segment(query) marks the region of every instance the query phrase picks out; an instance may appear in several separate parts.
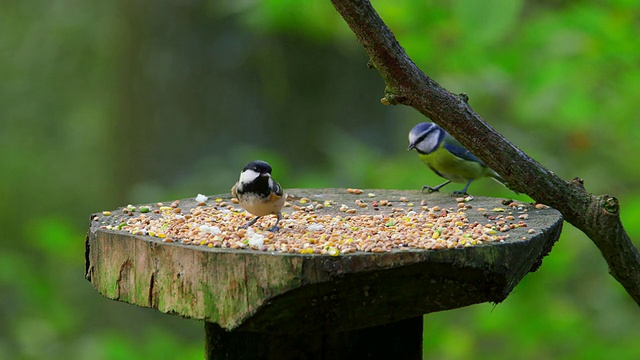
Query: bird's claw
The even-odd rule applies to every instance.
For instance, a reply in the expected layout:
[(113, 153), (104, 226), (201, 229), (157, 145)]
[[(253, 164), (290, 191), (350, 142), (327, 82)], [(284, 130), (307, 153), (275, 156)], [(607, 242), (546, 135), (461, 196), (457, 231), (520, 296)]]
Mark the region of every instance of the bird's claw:
[[(276, 226), (274, 226), (266, 230), (272, 232), (276, 232), (280, 230), (280, 227)], [(246, 225), (238, 226), (238, 229), (246, 229), (251, 225), (247, 224)]]
[(428, 193), (438, 192), (440, 188), (436, 188), (429, 186), (425, 185), (424, 187), (423, 185), (421, 192), (425, 193), (424, 192), (426, 188), (427, 192)]
[(461, 196), (462, 195), (468, 196), (469, 194), (467, 192), (463, 191), (453, 191), (452, 194), (453, 195)]

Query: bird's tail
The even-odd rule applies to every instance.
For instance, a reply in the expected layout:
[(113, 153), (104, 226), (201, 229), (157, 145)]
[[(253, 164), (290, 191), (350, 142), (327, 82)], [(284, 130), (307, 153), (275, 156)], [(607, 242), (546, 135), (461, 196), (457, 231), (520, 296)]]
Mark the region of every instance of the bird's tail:
[(499, 183), (513, 191), (517, 194), (519, 194), (521, 193), (512, 189), (511, 188), (504, 178), (503, 178), (493, 170), (491, 168), (489, 176)]
[(491, 173), (491, 177), (498, 182), (506, 186), (506, 182), (501, 176), (494, 172), (493, 173), (492, 175)]

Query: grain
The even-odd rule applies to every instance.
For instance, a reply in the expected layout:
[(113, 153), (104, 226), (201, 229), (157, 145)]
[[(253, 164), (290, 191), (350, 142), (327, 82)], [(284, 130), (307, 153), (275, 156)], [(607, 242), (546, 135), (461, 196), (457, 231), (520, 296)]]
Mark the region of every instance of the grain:
[[(429, 207), (425, 199), (402, 197), (365, 201), (359, 198), (354, 200), (354, 207), (331, 200), (317, 200), (311, 197), (291, 197), (291, 206), (284, 212), (278, 233), (267, 231), (275, 222), (275, 216), (265, 216), (248, 229), (243, 228), (253, 217), (238, 206), (234, 200), (218, 198), (209, 205), (196, 202), (194, 208), (175, 200), (169, 207), (161, 203), (136, 207), (130, 205), (123, 208), (122, 212), (104, 211), (95, 215), (94, 220), (103, 222), (102, 229), (113, 231), (126, 231), (132, 234), (153, 237), (162, 242), (213, 248), (298, 254), (309, 256), (340, 256), (357, 252), (384, 253), (393, 251), (458, 249), (508, 241), (511, 233), (518, 239), (534, 236), (537, 232), (532, 229), (524, 229), (530, 216), (526, 211), (537, 207), (512, 203), (508, 203), (508, 209), (497, 207), (491, 209), (479, 208), (483, 216), (474, 215), (477, 220), (470, 221), (466, 211), (470, 209), (471, 197), (460, 198), (450, 205)], [(360, 195), (359, 189), (350, 189), (349, 193)], [(391, 199), (398, 204), (393, 207)], [(413, 208), (414, 202), (421, 206)]]

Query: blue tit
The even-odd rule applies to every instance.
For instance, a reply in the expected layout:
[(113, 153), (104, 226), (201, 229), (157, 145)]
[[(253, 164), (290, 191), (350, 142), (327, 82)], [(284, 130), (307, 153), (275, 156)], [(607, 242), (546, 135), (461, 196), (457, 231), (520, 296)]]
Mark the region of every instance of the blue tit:
[(237, 198), (242, 208), (256, 217), (241, 228), (246, 228), (254, 224), (260, 218), (267, 215), (276, 215), (277, 219), (275, 225), (267, 230), (275, 232), (279, 230), (278, 223), (282, 218), (282, 214), (281, 210), (285, 202), (282, 186), (271, 177), (272, 167), (267, 163), (260, 160), (256, 160), (251, 162), (244, 167), (238, 180), (231, 190), (232, 195)]
[(443, 129), (434, 123), (422, 122), (412, 128), (409, 134), (409, 143), (408, 150), (415, 149), (421, 160), (439, 176), (448, 180), (436, 187), (423, 186), (422, 191), (426, 189), (430, 192), (436, 191), (451, 182), (467, 183), (462, 190), (452, 192), (456, 194), (466, 194), (470, 184), (473, 180), (484, 177), (490, 177), (504, 184), (504, 180), (500, 176), (464, 147), (455, 139)]

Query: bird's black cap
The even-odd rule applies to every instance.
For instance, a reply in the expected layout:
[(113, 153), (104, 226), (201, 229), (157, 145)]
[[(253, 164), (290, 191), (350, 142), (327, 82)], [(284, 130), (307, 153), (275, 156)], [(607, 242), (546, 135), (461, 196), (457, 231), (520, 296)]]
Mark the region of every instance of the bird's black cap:
[(267, 173), (271, 174), (272, 170), (272, 168), (267, 162), (260, 160), (254, 160), (256, 161), (252, 161), (246, 165), (243, 169), (243, 171), (250, 170), (252, 170), (262, 174)]

